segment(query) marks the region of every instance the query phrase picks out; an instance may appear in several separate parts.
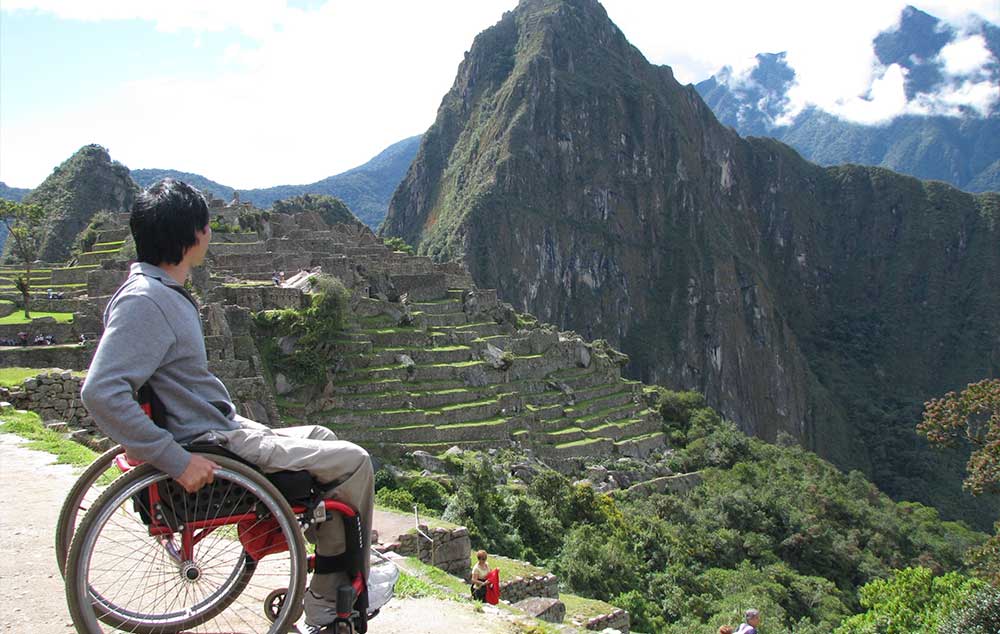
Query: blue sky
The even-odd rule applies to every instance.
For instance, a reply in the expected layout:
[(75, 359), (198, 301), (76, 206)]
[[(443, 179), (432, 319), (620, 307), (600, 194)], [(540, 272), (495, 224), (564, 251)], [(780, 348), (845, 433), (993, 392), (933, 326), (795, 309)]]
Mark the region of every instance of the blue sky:
[[(516, 0), (365, 0), (211, 0), (4, 0), (0, 7), (0, 180), (12, 186), (34, 187), (84, 143), (99, 143), (130, 168), (160, 167), (195, 172), (240, 189), (314, 181), (359, 165), (389, 144), (427, 129), (474, 35), (495, 23)], [(878, 31), (892, 26), (906, 2), (894, 0), (844, 0), (836, 5), (787, 0), (674, 2), (660, 3), (608, 0), (604, 4), (610, 16), (651, 62), (671, 65), (682, 83), (703, 80), (724, 64), (738, 66), (758, 52), (785, 50), (804, 81), (796, 97), (851, 117), (882, 120), (901, 108), (892, 74), (873, 68), (870, 40)], [(916, 6), (960, 25), (971, 12), (1000, 23), (1000, 3), (995, 0), (929, 0)], [(956, 53), (966, 65), (978, 63), (982, 47), (971, 41)], [(874, 88), (887, 96), (874, 106), (857, 98)]]

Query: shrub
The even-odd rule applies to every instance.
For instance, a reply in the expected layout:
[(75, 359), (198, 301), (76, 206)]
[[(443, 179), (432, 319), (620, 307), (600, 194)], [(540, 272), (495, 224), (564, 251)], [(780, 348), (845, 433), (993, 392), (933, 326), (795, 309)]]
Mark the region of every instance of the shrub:
[(374, 487), (376, 491), (378, 491), (384, 488), (397, 488), (397, 483), (396, 479), (391, 472), (383, 468), (375, 472), (374, 477)]
[(441, 484), (429, 478), (423, 477), (417, 477), (410, 481), (406, 486), (406, 490), (408, 490), (414, 500), (430, 509), (441, 511), (445, 508), (447, 504), (448, 492)]
[(382, 488), (376, 492), (376, 502), (381, 505), (391, 508), (404, 511), (412, 511), (415, 504), (414, 496), (408, 491), (403, 489)]
[(1000, 590), (992, 586), (984, 586), (967, 598), (944, 619), (938, 630), (938, 634), (995, 634), (1000, 631)]

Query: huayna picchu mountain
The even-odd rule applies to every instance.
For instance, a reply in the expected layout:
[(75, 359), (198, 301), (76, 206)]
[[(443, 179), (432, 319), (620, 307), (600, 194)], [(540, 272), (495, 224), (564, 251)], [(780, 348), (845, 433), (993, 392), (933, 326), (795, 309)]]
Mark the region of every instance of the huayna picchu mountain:
[(1000, 195), (970, 195), (938, 183), (923, 182), (879, 168), (815, 166), (784, 145), (769, 139), (744, 139), (719, 123), (693, 87), (679, 85), (668, 67), (649, 64), (594, 0), (524, 0), (474, 40), (404, 181), (394, 194), (381, 234), (401, 237), (436, 259), (464, 258), (478, 286), (497, 289), (503, 300), (589, 339), (603, 337), (632, 356), (628, 371), (645, 381), (698, 390), (746, 431), (773, 441), (782, 431), (845, 468), (863, 468), (891, 495), (934, 503), (946, 513), (987, 525), (997, 510), (960, 492), (962, 458), (929, 451), (913, 432), (925, 399), (1000, 371), (1000, 233)]
[(139, 189), (130, 177), (128, 168), (116, 161), (112, 161), (107, 150), (101, 146), (91, 144), (83, 147), (55, 169), (50, 176), (29, 194), (24, 197), (24, 203), (38, 203), (44, 210), (46, 227), (39, 250), (39, 258), (45, 262), (59, 262), (68, 259), (74, 239), (88, 224), (95, 213), (104, 210), (114, 212), (128, 211)]

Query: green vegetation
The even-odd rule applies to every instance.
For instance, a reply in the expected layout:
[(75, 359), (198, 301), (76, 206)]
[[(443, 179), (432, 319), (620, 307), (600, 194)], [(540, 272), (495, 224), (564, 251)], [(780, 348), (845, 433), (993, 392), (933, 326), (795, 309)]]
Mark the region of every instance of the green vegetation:
[(32, 313), (31, 318), (26, 318), (21, 312), (16, 312), (0, 318), (0, 325), (23, 324), (27, 325), (38, 319), (46, 317), (52, 317), (59, 323), (70, 323), (73, 319), (73, 313), (53, 312), (36, 312)]
[[(271, 372), (285, 372), (293, 380), (301, 384), (319, 383), (324, 380), (331, 342), (339, 338), (348, 319), (348, 293), (341, 281), (334, 277), (325, 275), (315, 278), (309, 306), (303, 309), (290, 309), (263, 311), (254, 316), (262, 335), (258, 340), (264, 360)], [(293, 352), (289, 354), (282, 353), (274, 339), (286, 336), (297, 337)]]
[(7, 230), (6, 244), (9, 251), (23, 264), (24, 272), (13, 280), (14, 287), (21, 293), (24, 308), (23, 316), (26, 321), (31, 318), (30, 313), (32, 282), (32, 265), (38, 257), (43, 236), (43, 228), (42, 221), (45, 215), (41, 204), (14, 202), (0, 199), (0, 221)]
[(0, 432), (16, 434), (30, 441), (27, 445), (29, 448), (50, 453), (56, 456), (56, 462), (60, 464), (68, 464), (80, 467), (87, 466), (96, 458), (97, 454), (84, 446), (69, 439), (64, 435), (50, 430), (44, 427), (38, 415), (32, 412), (20, 412), (8, 408), (0, 411)]
[[(110, 212), (106, 211), (97, 211), (91, 218), (85, 229), (78, 234), (75, 239), (71, 248), (71, 252), (75, 254), (79, 254), (90, 251), (95, 247), (101, 230), (110, 227), (113, 219)], [(121, 243), (116, 246), (120, 247)]]
[(784, 440), (776, 446), (746, 436), (707, 406), (699, 395), (664, 391), (652, 393), (676, 448), (666, 463), (677, 473), (700, 471), (704, 483), (685, 494), (601, 495), (554, 472), (541, 472), (526, 487), (496, 486), (497, 467), (486, 459), (464, 458), (443, 517), (469, 527), (474, 547), (551, 567), (569, 591), (629, 609), (635, 630), (673, 634), (707, 631), (721, 624), (738, 622), (743, 609), (751, 605), (763, 610), (768, 633), (817, 634), (831, 632), (848, 618), (867, 609), (862, 600), (864, 584), (892, 578), (900, 568), (921, 566), (955, 575), (938, 584), (959, 584), (967, 596), (983, 583), (970, 581), (962, 558), (984, 544), (986, 536), (960, 523), (942, 521), (934, 509), (910, 502), (893, 502), (856, 471), (845, 475), (830, 464)]
[(384, 241), (385, 246), (393, 250), (393, 251), (402, 252), (412, 255), (415, 253), (415, 248), (406, 243), (404, 239), (399, 237), (386, 237)]
[[(954, 572), (935, 577), (930, 569), (918, 567), (895, 571), (888, 579), (877, 579), (862, 587), (859, 594), (861, 606), (867, 609), (864, 613), (851, 617), (835, 630), (835, 634), (867, 634), (877, 632), (906, 634), (910, 632), (938, 632), (940, 627), (959, 605), (971, 600), (987, 584)], [(996, 618), (991, 625), (990, 632), (996, 632), (1000, 626), (1000, 618)]]

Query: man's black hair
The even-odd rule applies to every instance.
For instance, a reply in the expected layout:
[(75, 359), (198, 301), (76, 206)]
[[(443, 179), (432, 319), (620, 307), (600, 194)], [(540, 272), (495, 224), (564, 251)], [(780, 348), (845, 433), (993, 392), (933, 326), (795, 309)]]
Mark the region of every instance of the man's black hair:
[(130, 227), (136, 246), (138, 261), (155, 265), (180, 263), (186, 250), (197, 242), (195, 232), (203, 230), (209, 222), (208, 205), (200, 191), (181, 181), (170, 178), (164, 178), (151, 186), (139, 195), (132, 208), (130, 216)]

